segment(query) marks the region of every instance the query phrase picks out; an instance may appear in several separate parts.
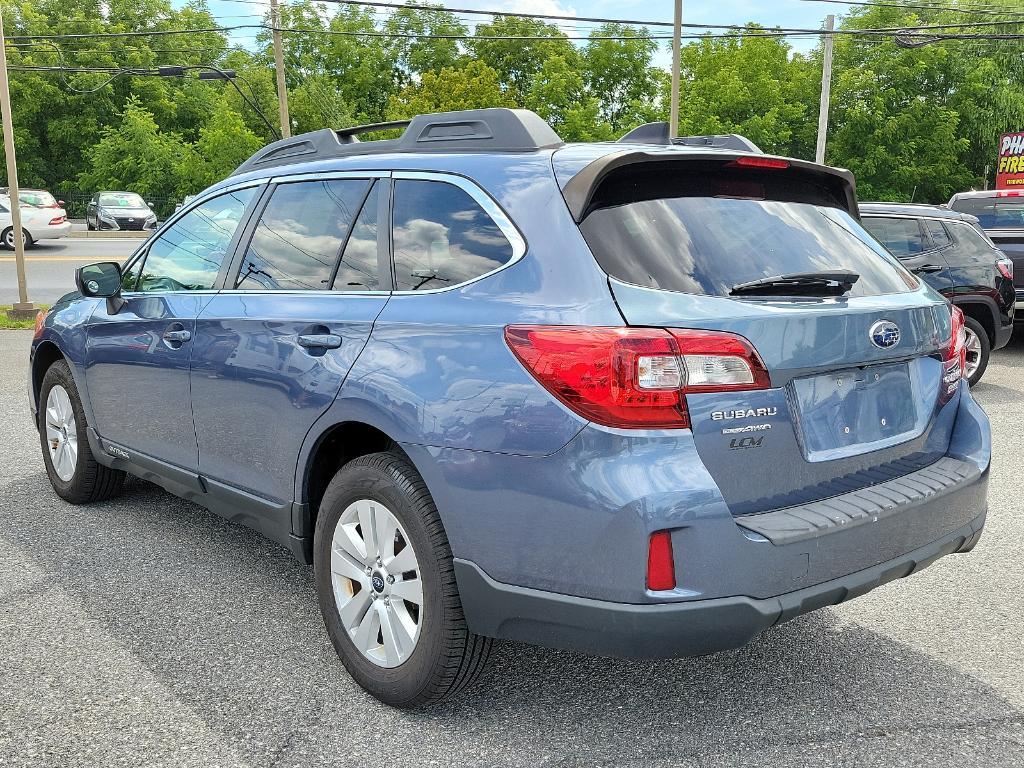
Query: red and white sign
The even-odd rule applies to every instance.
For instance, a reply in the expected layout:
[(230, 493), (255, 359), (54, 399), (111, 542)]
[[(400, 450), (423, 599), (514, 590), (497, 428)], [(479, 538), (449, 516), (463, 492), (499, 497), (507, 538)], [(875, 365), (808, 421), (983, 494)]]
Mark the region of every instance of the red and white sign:
[(999, 147), (999, 155), (996, 170), (996, 189), (1004, 189), (1015, 188), (1024, 189), (1024, 132), (1003, 134), (1000, 138)]

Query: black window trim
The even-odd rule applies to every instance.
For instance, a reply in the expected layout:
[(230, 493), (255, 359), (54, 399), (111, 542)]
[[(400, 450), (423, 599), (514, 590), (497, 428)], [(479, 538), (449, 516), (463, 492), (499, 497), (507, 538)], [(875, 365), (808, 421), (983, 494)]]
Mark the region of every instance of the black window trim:
[[(349, 296), (378, 296), (391, 293), (390, 273), (388, 268), (389, 256), (381, 255), (381, 243), (380, 208), (378, 208), (378, 262), (381, 278), (380, 287), (374, 290), (345, 291), (332, 288), (282, 289), (257, 288), (253, 289), (237, 288), (235, 284), (249, 246), (263, 212), (272, 198), (274, 191), (279, 185), (302, 182), (352, 179), (369, 181), (366, 194), (346, 235), (345, 244), (361, 212), (374, 181), (388, 183), (391, 175), (389, 171), (361, 170), (357, 171), (336, 171), (273, 176), (262, 180), (268, 187), (245, 223), (245, 227), (237, 243), (230, 266), (225, 274), (219, 293), (249, 295), (260, 293), (283, 295), (296, 294), (339, 294)], [(339, 263), (344, 246), (338, 253)]]
[[(431, 289), (409, 291), (405, 290), (394, 290), (391, 295), (402, 296), (428, 295), (456, 290), (495, 274), (513, 265), (523, 258), (528, 248), (526, 240), (502, 207), (471, 179), (454, 173), (429, 171), (393, 171), (392, 176), (392, 196), (394, 191), (394, 182), (401, 180), (415, 180), (447, 183), (460, 189), (470, 196), (492, 220), (508, 241), (512, 248), (512, 255), (510, 259), (492, 270), (457, 284)], [(393, 205), (389, 200), (390, 214), (388, 220), (388, 251), (392, 254), (391, 263), (392, 275), (394, 271), (393, 246)]]

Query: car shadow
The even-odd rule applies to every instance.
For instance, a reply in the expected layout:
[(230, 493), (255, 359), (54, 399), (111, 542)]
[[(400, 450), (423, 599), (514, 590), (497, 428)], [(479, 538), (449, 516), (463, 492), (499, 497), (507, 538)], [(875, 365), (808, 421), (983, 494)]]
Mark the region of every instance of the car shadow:
[[(298, 564), (285, 549), (144, 482), (131, 480), (119, 499), (78, 508), (57, 500), (41, 473), (15, 481), (4, 491), (5, 513), (0, 532), (54, 584), (79, 601), (90, 619), (248, 764), (378, 764), (412, 765), (441, 754), (449, 765), (667, 765), (731, 755), (742, 765), (774, 765), (786, 758), (815, 752), (826, 766), (842, 763), (862, 749), (877, 757), (907, 740), (919, 741), (918, 764), (945, 764), (965, 729), (1021, 721), (1021, 714), (995, 691), (972, 676), (824, 610), (773, 629), (746, 648), (701, 658), (663, 661), (623, 661), (509, 643), (497, 645), (488, 669), (477, 683), (454, 701), (424, 712), (401, 712), (381, 705), (355, 686), (332, 650), (321, 622), (310, 568)], [(1024, 765), (1024, 745), (994, 741), (971, 754), (988, 765)], [(133, 680), (126, 679), (109, 696), (131, 696)]]

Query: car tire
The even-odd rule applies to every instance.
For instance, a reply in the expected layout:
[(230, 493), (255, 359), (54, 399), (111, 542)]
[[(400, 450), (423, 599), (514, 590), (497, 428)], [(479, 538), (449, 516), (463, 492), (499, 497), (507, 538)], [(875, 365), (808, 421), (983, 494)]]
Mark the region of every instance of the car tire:
[(90, 221), (87, 216), (86, 221), (87, 232), (88, 231), (93, 231), (96, 229), (95, 228), (91, 221)]
[[(3, 247), (8, 250), (14, 250), (13, 227), (6, 227), (0, 235), (0, 241), (2, 241)], [(24, 239), (24, 247), (27, 248), (31, 247), (35, 243), (28, 231), (23, 228), (22, 231)]]
[[(342, 662), (358, 684), (382, 702), (400, 708), (426, 707), (453, 696), (476, 679), (484, 667), (494, 641), (468, 631), (457, 588), (449, 543), (435, 505), (422, 479), (404, 456), (395, 450), (358, 457), (341, 468), (328, 486), (320, 506), (314, 536), (314, 572), (318, 596), (328, 634)], [(382, 535), (380, 545), (363, 536), (364, 527)], [(389, 573), (391, 563), (402, 572)], [(401, 639), (389, 644), (388, 637)], [(420, 604), (415, 603), (417, 587)]]
[[(973, 387), (981, 380), (987, 368), (989, 362), (991, 347), (989, 337), (983, 326), (973, 318), (965, 316), (965, 327), (967, 335), (968, 356), (976, 355), (977, 363), (968, 379), (969, 385)], [(969, 361), (967, 369), (972, 367)]]
[(52, 364), (44, 375), (39, 397), (38, 429), (45, 467), (52, 487), (61, 498), (73, 504), (82, 504), (102, 501), (118, 495), (123, 487), (125, 472), (100, 465), (92, 454), (88, 440), (86, 416), (71, 372), (66, 362), (61, 360)]

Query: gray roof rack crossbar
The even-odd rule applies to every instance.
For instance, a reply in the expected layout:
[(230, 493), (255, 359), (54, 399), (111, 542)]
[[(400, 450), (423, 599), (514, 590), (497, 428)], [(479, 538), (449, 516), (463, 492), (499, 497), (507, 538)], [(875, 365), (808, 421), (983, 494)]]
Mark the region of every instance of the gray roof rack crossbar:
[(730, 134), (680, 137), (670, 138), (668, 122), (654, 122), (641, 125), (619, 138), (617, 143), (635, 143), (667, 146), (674, 145), (707, 147), (749, 152), (763, 154), (761, 149), (746, 137), (736, 134)]
[(357, 136), (365, 133), (402, 128), (407, 128), (412, 121), (407, 119), (354, 126), (335, 130), (342, 143), (350, 143), (358, 141)]
[[(471, 151), (512, 152), (534, 151), (562, 146), (562, 140), (544, 120), (530, 110), (491, 108), (421, 115), (408, 120), (374, 124), (336, 130), (324, 129), (277, 141), (261, 149), (235, 170), (234, 175), (284, 165), (346, 156), (376, 154), (388, 152), (448, 152)], [(355, 137), (360, 133), (405, 127), (405, 131), (399, 138), (361, 142)]]

